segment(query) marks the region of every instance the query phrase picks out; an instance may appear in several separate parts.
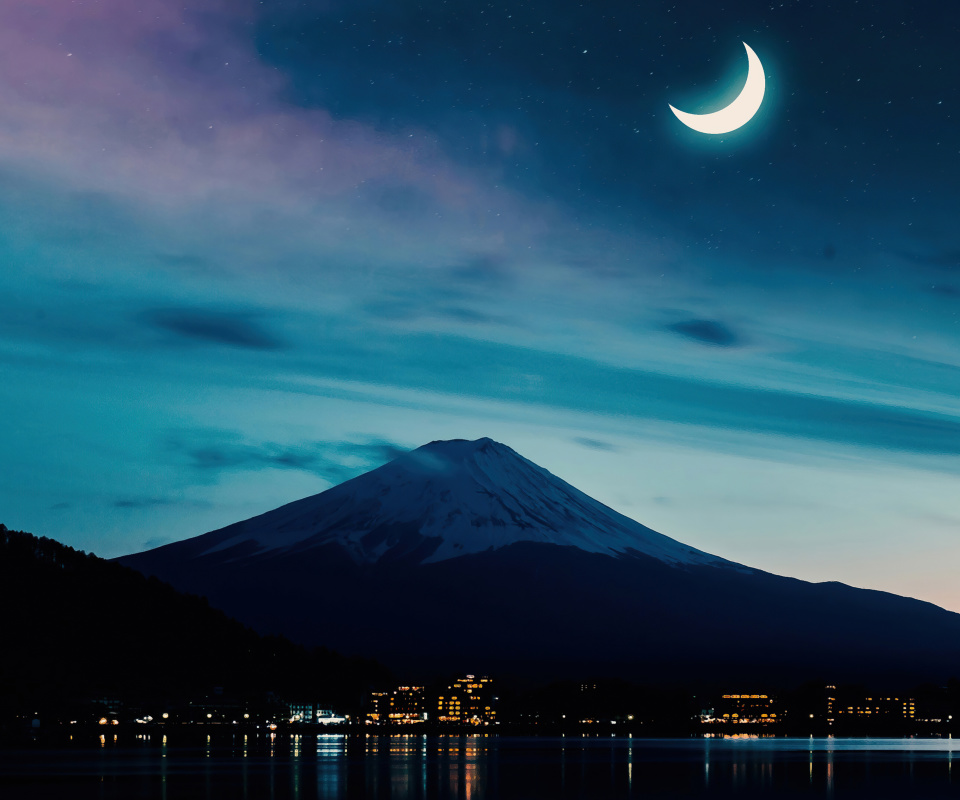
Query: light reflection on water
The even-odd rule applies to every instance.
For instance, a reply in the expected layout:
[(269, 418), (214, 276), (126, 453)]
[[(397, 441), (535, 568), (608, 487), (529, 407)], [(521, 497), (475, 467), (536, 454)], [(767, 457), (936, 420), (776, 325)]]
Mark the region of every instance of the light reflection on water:
[[(97, 736), (81, 748), (13, 753), (0, 751), (0, 796), (39, 798), (171, 798), (184, 797), (315, 800), (374, 798), (378, 800), (505, 800), (562, 798), (769, 797), (782, 792), (806, 798), (951, 797), (957, 793), (952, 781), (952, 762), (958, 743), (952, 739), (794, 739), (758, 737), (658, 740), (628, 738), (523, 738), (463, 736), (300, 734), (248, 734), (203, 736), (198, 743), (177, 745), (175, 735), (138, 736), (134, 743), (118, 744), (114, 736)], [(7, 791), (10, 785), (30, 790), (21, 796)]]

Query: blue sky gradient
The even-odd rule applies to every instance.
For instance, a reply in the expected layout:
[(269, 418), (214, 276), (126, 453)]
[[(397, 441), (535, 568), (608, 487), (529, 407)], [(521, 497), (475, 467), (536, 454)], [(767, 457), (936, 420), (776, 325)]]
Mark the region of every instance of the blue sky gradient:
[[(830, 9), (798, 2), (769, 5), (524, 3), (492, 4), (350, 2), (141, 4), (0, 2), (0, 428), (0, 520), (110, 557), (198, 534), (328, 487), (432, 439), (491, 436), (643, 524), (702, 549), (778, 573), (891, 590), (960, 610), (954, 574), (960, 564), (960, 326), (959, 69), (945, 19), (960, 12), (909, 10), (890, 2)], [(769, 96), (746, 128), (717, 141), (684, 129), (666, 107), (708, 111), (736, 93), (746, 67), (741, 40), (766, 64)]]

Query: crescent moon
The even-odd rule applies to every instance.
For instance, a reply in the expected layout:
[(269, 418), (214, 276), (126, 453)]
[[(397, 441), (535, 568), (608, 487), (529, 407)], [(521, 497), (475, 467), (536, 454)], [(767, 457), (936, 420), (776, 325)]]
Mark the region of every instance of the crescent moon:
[(721, 134), (728, 133), (744, 125), (756, 114), (762, 103), (765, 90), (765, 77), (763, 67), (756, 53), (744, 42), (749, 64), (747, 77), (743, 88), (739, 94), (729, 105), (715, 112), (703, 114), (692, 114), (679, 110), (671, 105), (669, 107), (681, 122), (692, 129), (707, 134)]

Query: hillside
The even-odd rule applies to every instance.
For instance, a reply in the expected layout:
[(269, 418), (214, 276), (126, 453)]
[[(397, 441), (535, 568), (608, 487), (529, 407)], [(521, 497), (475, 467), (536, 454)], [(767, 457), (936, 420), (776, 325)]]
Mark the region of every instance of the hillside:
[(231, 695), (255, 697), (272, 690), (285, 696), (304, 696), (355, 703), (368, 682), (384, 677), (384, 670), (371, 662), (347, 659), (323, 648), (308, 650), (281, 637), (260, 635), (208, 605), (206, 599), (179, 592), (156, 578), (148, 578), (134, 570), (73, 549), (55, 541), (0, 527), (0, 601), (6, 611), (0, 619), (0, 628), (5, 654), (0, 661), (0, 699), (8, 709), (39, 703), (44, 705), (80, 701), (98, 695), (118, 696), (128, 700), (163, 698), (178, 700), (219, 687)]

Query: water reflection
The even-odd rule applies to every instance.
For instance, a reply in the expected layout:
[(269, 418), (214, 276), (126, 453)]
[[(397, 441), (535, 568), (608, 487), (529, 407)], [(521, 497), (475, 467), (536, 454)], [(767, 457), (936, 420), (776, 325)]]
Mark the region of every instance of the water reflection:
[(328, 734), (323, 734), (316, 737), (317, 783), (317, 799), (322, 800), (335, 800), (346, 795), (346, 766), (348, 755), (348, 738), (342, 735)]
[(22, 759), (0, 759), (0, 785), (12, 776), (22, 784), (30, 779), (56, 781), (56, 793), (30, 796), (84, 798), (170, 797), (320, 800), (371, 798), (382, 800), (478, 800), (521, 797), (537, 800), (686, 797), (705, 798), (799, 795), (809, 798), (953, 797), (952, 766), (955, 739), (785, 739), (754, 737), (666, 740), (584, 737), (517, 739), (475, 735), (429, 736), (418, 735), (362, 736), (249, 732), (229, 735), (210, 734), (179, 742), (177, 734), (139, 736), (117, 743), (113, 734), (96, 736), (63, 751), (26, 753)]
[(829, 746), (827, 750), (826, 777), (826, 797), (833, 797), (834, 768), (834, 741), (832, 736), (829, 741)]
[(291, 787), (293, 798), (300, 798), (301, 780), (302, 765), (301, 764), (301, 734), (290, 734), (291, 750), (290, 754), (291, 764)]
[(159, 765), (160, 784), (161, 790), (160, 792), (161, 800), (167, 800), (168, 794), (167, 790), (168, 768), (168, 763), (167, 759), (168, 753), (168, 740), (167, 735), (163, 734), (160, 744)]

